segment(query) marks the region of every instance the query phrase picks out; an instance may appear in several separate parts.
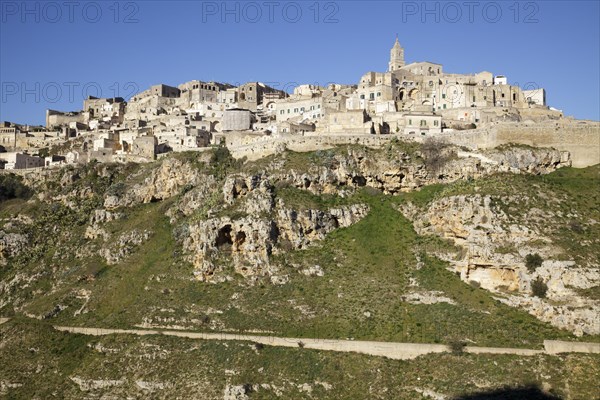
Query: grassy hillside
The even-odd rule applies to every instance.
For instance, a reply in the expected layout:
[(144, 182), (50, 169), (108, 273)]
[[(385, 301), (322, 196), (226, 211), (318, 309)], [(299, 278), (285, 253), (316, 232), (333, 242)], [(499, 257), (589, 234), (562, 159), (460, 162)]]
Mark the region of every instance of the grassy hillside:
[(249, 400), (282, 398), (305, 399), (325, 398), (330, 399), (428, 399), (437, 394), (453, 398), (469, 394), (483, 394), (500, 391), (502, 399), (547, 399), (551, 398), (578, 399), (594, 399), (600, 359), (598, 355), (577, 355), (524, 357), (503, 355), (446, 354), (425, 356), (409, 361), (399, 361), (348, 353), (337, 353), (312, 350), (261, 346), (246, 342), (197, 341), (165, 336), (138, 337), (126, 335), (93, 337), (57, 332), (43, 322), (18, 318), (0, 326), (0, 396), (4, 398), (59, 398), (70, 399), (114, 397), (124, 398), (128, 397), (166, 399), (184, 398), (223, 399), (226, 386), (246, 386)]
[[(276, 196), (295, 209), (312, 208), (324, 209), (342, 204), (367, 203), (371, 210), (366, 218), (353, 226), (335, 231), (324, 241), (303, 250), (286, 252), (272, 260), (291, 278), (286, 285), (273, 285), (267, 277), (252, 283), (235, 274), (226, 256), (222, 261), (234, 277), (232, 281), (216, 284), (201, 283), (193, 280), (192, 267), (183, 257), (181, 246), (173, 236), (177, 226), (172, 226), (165, 214), (178, 197), (160, 202), (139, 205), (126, 209), (124, 219), (110, 222), (105, 227), (114, 236), (134, 230), (152, 232), (149, 240), (118, 264), (111, 266), (93, 252), (81, 250), (102, 248), (101, 241), (84, 239), (83, 233), (89, 212), (99, 204), (93, 196), (78, 212), (64, 206), (10, 201), (0, 205), (2, 215), (28, 213), (38, 218), (34, 226), (40, 245), (0, 272), (2, 280), (9, 280), (20, 274), (32, 276), (25, 284), (11, 288), (11, 294), (19, 299), (16, 313), (44, 316), (55, 324), (125, 328), (140, 325), (169, 326), (202, 331), (254, 331), (290, 336), (441, 343), (457, 336), (480, 346), (540, 347), (543, 339), (573, 338), (570, 334), (539, 321), (525, 312), (499, 303), (485, 290), (472, 287), (447, 270), (445, 264), (427, 253), (428, 248), (449, 245), (435, 238), (416, 236), (410, 223), (392, 206), (406, 200), (425, 203), (437, 197), (469, 192), (519, 194), (532, 186), (538, 188), (533, 194), (559, 193), (581, 217), (595, 216), (598, 211), (594, 188), (598, 167), (585, 170), (563, 170), (546, 176), (500, 175), (474, 181), (428, 187), (418, 192), (389, 197), (367, 188), (345, 198), (329, 195), (316, 196), (306, 191), (286, 186), (276, 189)], [(569, 221), (564, 220), (556, 228), (567, 253), (587, 257), (591, 248), (581, 251), (581, 235), (591, 238), (597, 233), (597, 225), (586, 226), (582, 234), (567, 230)], [(414, 290), (437, 293), (455, 303), (413, 304), (402, 298)], [(95, 180), (94, 186), (106, 188), (123, 178), (124, 172), (109, 180), (96, 173), (84, 177)], [(297, 271), (317, 265), (322, 268), (325, 276), (304, 276)], [(3, 315), (16, 314), (10, 301), (1, 310)], [(294, 154), (291, 158), (295, 169), (301, 164), (297, 159), (311, 156)], [(137, 167), (128, 166), (128, 172), (134, 175)], [(591, 297), (598, 291), (589, 289)], [(598, 340), (594, 336), (583, 340)]]

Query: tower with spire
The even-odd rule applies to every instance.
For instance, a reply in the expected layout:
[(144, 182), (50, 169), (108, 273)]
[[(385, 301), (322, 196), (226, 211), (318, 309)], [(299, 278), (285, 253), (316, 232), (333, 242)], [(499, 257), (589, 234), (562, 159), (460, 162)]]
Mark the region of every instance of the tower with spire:
[(399, 69), (405, 65), (404, 58), (404, 50), (400, 44), (396, 34), (396, 39), (395, 43), (390, 52), (389, 71), (395, 71)]

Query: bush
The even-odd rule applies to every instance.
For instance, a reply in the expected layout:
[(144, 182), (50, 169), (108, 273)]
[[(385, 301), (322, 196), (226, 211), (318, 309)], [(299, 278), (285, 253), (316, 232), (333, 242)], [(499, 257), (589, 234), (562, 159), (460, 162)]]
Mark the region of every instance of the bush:
[(541, 298), (545, 298), (548, 288), (547, 284), (539, 277), (536, 280), (531, 283), (531, 287), (532, 295)]
[(257, 351), (259, 351), (263, 349), (264, 349), (264, 344), (257, 342), (256, 343), (255, 341), (254, 346)]
[(533, 254), (528, 254), (525, 259), (526, 266), (529, 272), (533, 272), (539, 267), (542, 265), (543, 261), (542, 257), (537, 253)]
[(241, 168), (243, 161), (234, 159), (227, 147), (219, 146), (220, 147), (213, 148), (210, 161), (211, 171), (212, 174), (219, 179), (223, 178), (229, 173), (233, 170)]
[(458, 355), (463, 353), (466, 346), (466, 342), (460, 339), (456, 338), (450, 338), (447, 343), (448, 347), (452, 353)]
[(469, 283), (470, 286), (476, 289), (480, 288), (481, 285), (480, 284), (478, 281), (470, 280)]
[(18, 198), (22, 199), (26, 199), (30, 198), (32, 194), (32, 190), (21, 182), (21, 178), (13, 174), (7, 175), (0, 175), (0, 201)]
[(584, 230), (581, 224), (577, 221), (571, 221), (569, 225), (571, 230), (576, 233), (578, 234), (582, 234), (584, 231)]
[(445, 149), (449, 146), (441, 141), (432, 138), (428, 138), (422, 145), (422, 152), (424, 157), (425, 167), (432, 172), (436, 173), (449, 161), (451, 157)]
[(127, 190), (127, 186), (122, 182), (117, 182), (112, 185), (107, 189), (106, 194), (108, 195), (120, 197), (124, 196)]

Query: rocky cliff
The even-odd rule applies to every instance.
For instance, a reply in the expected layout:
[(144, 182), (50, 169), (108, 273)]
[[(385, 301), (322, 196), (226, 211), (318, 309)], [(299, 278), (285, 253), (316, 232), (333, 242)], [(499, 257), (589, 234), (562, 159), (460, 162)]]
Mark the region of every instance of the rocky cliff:
[[(570, 258), (566, 260), (544, 227), (548, 220), (535, 222), (531, 215), (521, 218), (514, 214), (510, 215), (502, 209), (502, 205), (530, 200), (526, 195), (497, 197), (476, 194), (444, 197), (429, 204), (425, 207), (418, 207), (409, 202), (399, 208), (414, 224), (415, 230), (421, 235), (436, 235), (450, 241), (462, 250), (457, 254), (449, 254), (439, 250), (437, 255), (447, 260), (464, 282), (475, 282), (484, 288), (494, 292), (499, 300), (509, 305), (524, 308), (537, 317), (558, 327), (567, 329), (579, 335), (600, 333), (600, 327), (597, 323), (600, 307), (597, 301), (580, 296), (576, 290), (593, 288), (600, 284), (600, 274), (597, 263), (578, 264)], [(540, 278), (547, 286), (547, 293), (544, 299), (532, 295), (532, 282)], [(526, 255), (540, 253), (544, 259), (543, 264), (534, 270), (526, 267)], [(526, 214), (540, 213), (539, 209), (527, 209)]]

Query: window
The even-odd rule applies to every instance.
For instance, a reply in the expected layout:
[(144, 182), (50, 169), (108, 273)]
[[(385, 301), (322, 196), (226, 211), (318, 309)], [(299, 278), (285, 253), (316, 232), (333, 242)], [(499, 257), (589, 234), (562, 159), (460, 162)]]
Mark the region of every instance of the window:
[(412, 125), (412, 121), (413, 120), (409, 119), (409, 125)]
[(443, 104), (443, 109), (446, 109), (446, 104)]
[(476, 96), (473, 96), (473, 100), (471, 101), (475, 102), (476, 100)]
[(369, 95), (370, 100), (374, 100), (375, 96), (374, 97), (374, 93), (370, 93), (370, 97)]
[(438, 120), (434, 121), (434, 126), (438, 126), (438, 121), (436, 121)]
[(445, 99), (446, 98), (446, 94), (444, 92), (442, 95), (442, 99)]
[(381, 97), (381, 92), (378, 92), (377, 95), (377, 97)]
[(501, 97), (504, 98), (505, 96), (504, 92), (503, 94), (502, 92)]
[(365, 95), (363, 94), (361, 94), (360, 97), (361, 100), (364, 100), (365, 99)]
[(420, 126), (427, 126), (427, 124), (426, 120), (421, 120), (420, 122)]

